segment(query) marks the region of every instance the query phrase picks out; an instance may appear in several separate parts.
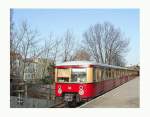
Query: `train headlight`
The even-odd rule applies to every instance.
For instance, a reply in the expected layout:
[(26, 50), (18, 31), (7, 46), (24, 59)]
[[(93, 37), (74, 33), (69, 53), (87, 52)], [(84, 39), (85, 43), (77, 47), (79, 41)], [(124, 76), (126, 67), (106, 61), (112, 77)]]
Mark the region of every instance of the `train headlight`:
[(58, 89), (58, 93), (61, 94), (62, 92), (61, 86), (59, 86)]
[(84, 95), (84, 93), (83, 86), (80, 86), (79, 89), (79, 95)]

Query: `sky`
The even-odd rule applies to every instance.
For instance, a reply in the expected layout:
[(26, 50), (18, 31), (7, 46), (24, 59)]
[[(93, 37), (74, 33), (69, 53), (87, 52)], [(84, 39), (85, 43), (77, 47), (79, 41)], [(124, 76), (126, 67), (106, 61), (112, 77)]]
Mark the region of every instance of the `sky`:
[(127, 65), (132, 65), (141, 63), (140, 62), (139, 57), (140, 59), (139, 51), (140, 49), (139, 44), (140, 40), (139, 27), (139, 13), (140, 13), (139, 9), (14, 9), (13, 14), (13, 20), (15, 23), (15, 25), (19, 25), (22, 21), (27, 20), (27, 21), (33, 29), (36, 28), (41, 35), (45, 40), (52, 31), (56, 37), (61, 37), (64, 33), (68, 29), (72, 31), (74, 35), (76, 40), (79, 42), (83, 39), (83, 33), (92, 25), (99, 23), (109, 22), (115, 26), (116, 28), (120, 28), (123, 33), (130, 39), (129, 51), (126, 55), (126, 56)]

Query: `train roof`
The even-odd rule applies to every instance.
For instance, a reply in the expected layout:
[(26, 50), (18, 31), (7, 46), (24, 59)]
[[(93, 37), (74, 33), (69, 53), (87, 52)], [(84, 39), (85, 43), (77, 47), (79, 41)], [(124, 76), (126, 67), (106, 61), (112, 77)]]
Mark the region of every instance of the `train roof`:
[(105, 64), (97, 63), (93, 61), (66, 61), (68, 62), (64, 62), (62, 63), (56, 64), (56, 68), (58, 66), (75, 66), (73, 65), (77, 66), (79, 65), (80, 66), (87, 66), (91, 65), (95, 66), (99, 66), (107, 68), (111, 68), (122, 69), (126, 69), (131, 70), (129, 68), (117, 66)]

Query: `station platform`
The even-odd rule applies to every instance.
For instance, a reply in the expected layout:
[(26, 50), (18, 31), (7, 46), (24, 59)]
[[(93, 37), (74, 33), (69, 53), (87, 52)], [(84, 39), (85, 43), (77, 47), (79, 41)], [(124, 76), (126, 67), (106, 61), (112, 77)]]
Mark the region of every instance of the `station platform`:
[(139, 77), (136, 77), (136, 78), (110, 91), (90, 101), (86, 103), (79, 107), (80, 108), (139, 108), (140, 104), (139, 105), (140, 101), (140, 90), (139, 86), (140, 88), (139, 79), (140, 81)]

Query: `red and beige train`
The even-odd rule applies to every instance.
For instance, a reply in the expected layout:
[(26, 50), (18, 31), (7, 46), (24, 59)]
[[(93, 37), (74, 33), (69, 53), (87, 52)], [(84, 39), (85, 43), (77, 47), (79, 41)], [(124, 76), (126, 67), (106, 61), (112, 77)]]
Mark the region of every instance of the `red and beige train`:
[(70, 106), (74, 105), (79, 102), (89, 100), (110, 90), (121, 85), (122, 84), (132, 79), (139, 74), (137, 70), (135, 70), (123, 67), (109, 65), (96, 63), (95, 62), (85, 61), (71, 61), (69, 62), (65, 62), (61, 64), (56, 65), (55, 68), (55, 83), (56, 81), (55, 91), (56, 97), (63, 97), (64, 101)]

